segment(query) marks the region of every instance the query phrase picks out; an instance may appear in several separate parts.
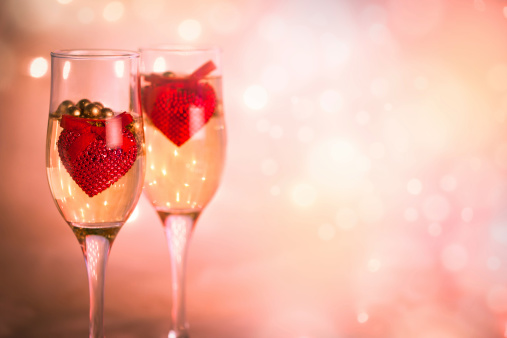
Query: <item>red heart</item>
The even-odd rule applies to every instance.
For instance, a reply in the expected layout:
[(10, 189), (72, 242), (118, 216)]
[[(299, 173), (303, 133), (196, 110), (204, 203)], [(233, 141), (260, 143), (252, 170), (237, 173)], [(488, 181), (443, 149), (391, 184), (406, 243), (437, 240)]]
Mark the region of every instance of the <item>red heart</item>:
[(169, 79), (164, 84), (154, 83), (150, 86), (145, 87), (145, 97), (144, 101), (147, 114), (151, 119), (154, 125), (169, 139), (179, 147), (183, 144), (205, 125), (214, 113), (216, 102), (216, 97), (212, 86), (207, 83), (200, 83), (190, 78), (186, 79), (173, 80)]
[(131, 115), (124, 113), (112, 119), (105, 120), (80, 118), (68, 115), (63, 115), (61, 125), (63, 129), (59, 137), (57, 144), (60, 158), (68, 173), (77, 184), (88, 196), (92, 197), (103, 191), (116, 182), (129, 171), (137, 157), (138, 147), (135, 137), (127, 127), (133, 120)]

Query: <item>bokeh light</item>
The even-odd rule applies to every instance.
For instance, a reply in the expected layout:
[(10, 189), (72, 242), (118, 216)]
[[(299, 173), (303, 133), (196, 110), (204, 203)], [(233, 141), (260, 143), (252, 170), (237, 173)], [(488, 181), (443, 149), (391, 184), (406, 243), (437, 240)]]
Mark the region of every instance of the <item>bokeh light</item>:
[(117, 21), (121, 19), (125, 11), (123, 3), (118, 1), (114, 1), (109, 3), (104, 7), (103, 12), (103, 16), (106, 21), (113, 22)]
[(31, 61), (29, 71), (30, 75), (35, 78), (39, 78), (43, 76), (47, 73), (48, 69), (48, 63), (46, 59), (42, 57), (38, 57)]
[(198, 20), (191, 19), (187, 19), (183, 21), (178, 25), (178, 32), (181, 38), (185, 40), (190, 41), (197, 39), (200, 35), (202, 30), (201, 25)]

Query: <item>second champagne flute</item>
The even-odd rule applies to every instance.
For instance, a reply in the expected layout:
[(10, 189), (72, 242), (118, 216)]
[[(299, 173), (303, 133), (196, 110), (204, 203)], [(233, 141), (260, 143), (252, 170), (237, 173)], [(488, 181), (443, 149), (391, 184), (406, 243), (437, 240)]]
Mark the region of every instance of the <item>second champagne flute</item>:
[(202, 211), (212, 198), (217, 190), (224, 165), (226, 140), (222, 98), (221, 73), (219, 61), (219, 50), (215, 48), (162, 47), (141, 49), (142, 105), (144, 110), (147, 157), (147, 169), (144, 190), (145, 194), (158, 213), (163, 224), (171, 256), (172, 274), (172, 306), (171, 313), (172, 325), (168, 338), (184, 338), (189, 336), (185, 313), (185, 266), (189, 241), (196, 222)]

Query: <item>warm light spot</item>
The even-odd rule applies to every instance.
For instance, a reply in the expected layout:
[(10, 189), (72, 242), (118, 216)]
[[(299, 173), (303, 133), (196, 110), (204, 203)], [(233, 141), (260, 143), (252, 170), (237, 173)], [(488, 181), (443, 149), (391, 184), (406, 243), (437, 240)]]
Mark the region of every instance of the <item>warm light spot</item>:
[(304, 143), (308, 143), (312, 141), (314, 137), (315, 132), (314, 131), (312, 128), (306, 126), (302, 126), (304, 127), (299, 128), (297, 136), (300, 141)]
[(442, 231), (442, 228), (440, 224), (441, 223), (433, 222), (428, 225), (428, 232), (431, 236), (436, 237), (440, 235)]
[(503, 285), (495, 285), (488, 291), (487, 296), (487, 302), (488, 306), (493, 312), (500, 313), (507, 311), (507, 287)]
[(365, 125), (369, 123), (370, 119), (370, 115), (368, 112), (364, 111), (359, 111), (356, 115), (356, 122), (361, 125)]
[(388, 28), (383, 24), (377, 23), (373, 23), (369, 28), (368, 33), (369, 37), (374, 43), (381, 44), (388, 42), (391, 34)]
[(421, 193), (422, 189), (422, 184), (420, 180), (413, 178), (407, 183), (407, 190), (410, 194), (414, 195), (418, 195)]
[(129, 223), (131, 223), (135, 221), (138, 217), (140, 213), (139, 209), (140, 207), (140, 205), (138, 204), (126, 222)]
[(174, 152), (174, 156), (178, 156), (178, 152), (175, 148)]
[(441, 258), (443, 266), (447, 269), (451, 271), (458, 271), (462, 269), (467, 265), (468, 261), (468, 254), (464, 247), (460, 245), (456, 244), (450, 244), (444, 248), (441, 254)]
[(71, 67), (71, 65), (69, 61), (65, 61), (63, 69), (62, 74), (63, 79), (67, 79), (69, 75)]
[(167, 171), (165, 169), (161, 169), (163, 170), (161, 171), (164, 177), (165, 176), (167, 175)]
[(501, 260), (496, 256), (492, 256), (487, 259), (487, 266), (489, 270), (495, 271), (499, 270), (501, 266)]
[(201, 181), (205, 181), (206, 179), (207, 178), (203, 176), (201, 179), (203, 180)]
[(457, 180), (454, 176), (450, 175), (445, 175), (447, 176), (442, 177), (440, 181), (440, 185), (441, 189), (447, 192), (451, 192), (455, 190), (457, 187)]
[(277, 65), (268, 65), (263, 71), (261, 75), (262, 84), (266, 88), (273, 91), (281, 91), (287, 87), (288, 81), (289, 76), (287, 71), (284, 67)]
[(506, 5), (503, 9), (503, 14), (506, 19), (507, 17), (507, 7)]
[(271, 176), (275, 175), (278, 169), (278, 164), (272, 159), (264, 159), (261, 164), (261, 170), (263, 174), (267, 176)]
[(379, 259), (373, 258), (369, 260), (367, 266), (368, 271), (372, 272), (376, 272), (380, 269), (381, 265), (381, 263)]
[(256, 126), (257, 126), (257, 130), (262, 133), (267, 132), (270, 130), (270, 123), (267, 119), (263, 118), (259, 120), (258, 119)]
[(259, 33), (262, 37), (268, 41), (272, 42), (280, 40), (284, 37), (286, 29), (286, 25), (281, 18), (273, 14), (269, 14), (262, 18), (259, 22)]
[(196, 20), (192, 19), (188, 19), (181, 22), (178, 27), (178, 32), (181, 38), (188, 41), (194, 40), (198, 38), (200, 36), (201, 32), (201, 24)]
[(422, 207), (423, 214), (426, 218), (431, 221), (437, 221), (437, 222), (445, 220), (448, 216), (450, 212), (450, 204), (446, 197), (436, 194), (428, 196), (423, 202)]
[(404, 216), (405, 220), (409, 222), (414, 222), (418, 220), (419, 214), (416, 208), (410, 207), (404, 211)]
[(66, 5), (64, 4), (68, 4), (72, 2), (72, 0), (57, 0), (58, 3)]
[(384, 157), (385, 153), (385, 145), (379, 142), (375, 142), (371, 144), (369, 148), (369, 152), (370, 156), (374, 159), (380, 159)]
[(122, 78), (124, 75), (125, 65), (124, 61), (120, 60), (116, 61), (115, 62), (115, 67), (114, 65), (115, 71), (115, 73), (118, 78)]
[(337, 214), (336, 212), (335, 220), (338, 227), (345, 230), (348, 230), (354, 227), (358, 221), (356, 213), (353, 209), (345, 207), (341, 207), (343, 208), (338, 209)]
[(343, 104), (343, 100), (342, 97), (338, 91), (331, 89), (324, 91), (321, 95), (319, 101), (321, 108), (326, 112), (330, 113), (334, 113), (338, 112), (341, 108)]
[(364, 312), (359, 312), (357, 315), (357, 321), (362, 324), (366, 322), (367, 320), (368, 322), (369, 317), (368, 313)]
[(419, 90), (423, 90), (428, 88), (428, 79), (422, 76), (419, 76), (414, 79), (414, 87)]
[(108, 200), (104, 201), (104, 206), (107, 206), (108, 202), (106, 201)]
[(294, 116), (297, 120), (304, 120), (310, 118), (313, 114), (315, 110), (315, 105), (313, 101), (309, 99), (305, 98), (296, 97), (292, 97), (291, 100), (292, 108), (292, 112)]
[(292, 194), (292, 198), (295, 204), (302, 207), (306, 207), (311, 205), (315, 202), (316, 198), (316, 191), (314, 187), (308, 184), (303, 183), (296, 185), (293, 189)]
[(46, 59), (42, 57), (37, 57), (31, 62), (30, 69), (30, 75), (35, 78), (39, 78), (45, 75), (48, 69), (48, 63)]
[(160, 56), (156, 58), (153, 65), (153, 71), (156, 72), (164, 72), (166, 69), (166, 63), (164, 57)]
[(461, 217), (465, 222), (469, 222), (473, 219), (474, 213), (473, 209), (469, 207), (466, 207), (462, 209), (461, 213)]
[(334, 226), (326, 223), (321, 225), (318, 230), (318, 235), (321, 240), (328, 241), (332, 239), (335, 235), (335, 233), (336, 231)]
[(270, 191), (271, 195), (276, 196), (280, 195), (281, 191), (280, 187), (275, 185), (270, 188)]
[(258, 110), (263, 108), (267, 103), (268, 99), (268, 95), (266, 91), (263, 86), (257, 85), (252, 85), (245, 90), (243, 97), (244, 102), (248, 108), (254, 110)]
[(389, 90), (389, 82), (384, 78), (376, 78), (371, 81), (370, 86), (370, 90), (373, 96), (378, 98), (382, 98), (386, 96), (388, 94)]
[(225, 34), (234, 32), (238, 27), (241, 23), (241, 14), (236, 4), (232, 1), (226, 1), (222, 2), (214, 2), (213, 6), (209, 12), (209, 20), (212, 27), (217, 31)]
[(105, 20), (111, 22), (117, 21), (123, 16), (124, 10), (124, 4), (118, 1), (114, 1), (112, 2), (111, 2), (105, 6), (103, 12), (103, 16)]
[(278, 139), (282, 138), (283, 134), (283, 130), (281, 126), (272, 126), (269, 131), (270, 136), (274, 139)]
[(383, 218), (384, 214), (384, 207), (383, 203), (381, 199), (375, 196), (371, 195), (372, 196), (367, 196), (361, 199), (358, 205), (358, 210), (359, 216), (362, 221), (366, 223), (374, 223), (379, 221)]

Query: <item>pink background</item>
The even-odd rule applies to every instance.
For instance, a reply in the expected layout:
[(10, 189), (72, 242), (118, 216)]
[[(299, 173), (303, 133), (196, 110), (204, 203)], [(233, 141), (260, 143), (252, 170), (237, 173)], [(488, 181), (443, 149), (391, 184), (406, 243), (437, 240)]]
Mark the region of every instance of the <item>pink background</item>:
[[(49, 70), (31, 63), (40, 56), (49, 62), (50, 51), (66, 48), (135, 48), (154, 43), (216, 44), (222, 47), (226, 122), (228, 129), (228, 159), (221, 188), (200, 219), (191, 244), (188, 266), (188, 314), (192, 337), (301, 338), (387, 337), (436, 338), (507, 337), (507, 6), (506, 2), (487, 0), (428, 0), (342, 1), (328, 0), (156, 1), (10, 0), (0, 2), (0, 194), (0, 337), (87, 337), (88, 292), (84, 260), (76, 240), (54, 206), (45, 176), (45, 145), (50, 83)], [(146, 200), (141, 198), (136, 216), (123, 227), (113, 247), (107, 270), (105, 320), (107, 337), (166, 337), (169, 328), (170, 274), (168, 253), (160, 222)]]

